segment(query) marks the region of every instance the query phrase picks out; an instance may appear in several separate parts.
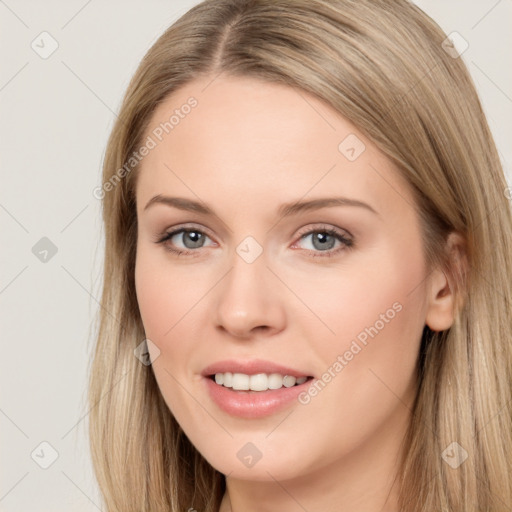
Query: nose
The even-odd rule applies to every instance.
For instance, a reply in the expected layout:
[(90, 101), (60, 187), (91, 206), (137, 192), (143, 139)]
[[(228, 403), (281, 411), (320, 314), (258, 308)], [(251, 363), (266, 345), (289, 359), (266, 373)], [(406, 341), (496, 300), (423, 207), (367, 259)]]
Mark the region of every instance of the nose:
[(232, 259), (232, 267), (216, 288), (218, 294), (214, 297), (216, 313), (215, 319), (217, 328), (224, 330), (237, 338), (248, 339), (257, 335), (272, 335), (284, 329), (286, 321), (285, 306), (285, 293), (284, 286), (275, 275), (267, 266), (268, 262), (264, 256), (265, 251), (254, 261), (249, 263), (235, 253)]

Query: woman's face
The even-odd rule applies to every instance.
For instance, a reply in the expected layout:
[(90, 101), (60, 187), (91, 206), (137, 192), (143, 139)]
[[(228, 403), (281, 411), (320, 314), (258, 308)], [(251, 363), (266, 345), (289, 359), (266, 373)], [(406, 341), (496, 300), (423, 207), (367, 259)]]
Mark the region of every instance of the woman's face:
[[(137, 183), (138, 242), (135, 277), (138, 302), (153, 362), (152, 369), (166, 403), (190, 440), (214, 468), (235, 478), (278, 481), (326, 472), (337, 464), (354, 468), (355, 461), (389, 459), (401, 441), (415, 394), (415, 368), (423, 326), (436, 316), (429, 299), (431, 278), (423, 257), (421, 231), (411, 191), (387, 159), (355, 127), (313, 96), (287, 87), (246, 78), (220, 78), (191, 82), (158, 106), (144, 138), (149, 149), (142, 161)], [(292, 376), (309, 378), (294, 387)], [(235, 389), (216, 383), (210, 376), (217, 373), (217, 380)], [(176, 230), (166, 241), (156, 242)]]

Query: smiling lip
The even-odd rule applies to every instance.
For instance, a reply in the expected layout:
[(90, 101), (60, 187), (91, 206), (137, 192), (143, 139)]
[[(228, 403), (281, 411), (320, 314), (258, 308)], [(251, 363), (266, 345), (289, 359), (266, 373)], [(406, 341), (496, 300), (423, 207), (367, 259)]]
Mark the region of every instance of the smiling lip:
[(204, 377), (208, 377), (217, 373), (224, 373), (228, 372), (235, 373), (241, 373), (249, 375), (253, 375), (261, 373), (271, 374), (272, 373), (276, 373), (297, 377), (310, 376), (309, 373), (286, 367), (272, 362), (259, 359), (253, 359), (244, 361), (240, 360), (226, 360), (217, 362), (206, 367), (201, 373)]
[(227, 360), (218, 362), (208, 366), (201, 372), (209, 396), (220, 409), (231, 415), (248, 419), (260, 418), (277, 412), (297, 401), (298, 395), (310, 385), (313, 379), (309, 378), (302, 384), (293, 386), (289, 388), (283, 387), (277, 390), (257, 391), (248, 391), (234, 390), (215, 383), (211, 376), (217, 373), (243, 373), (249, 375), (264, 373), (268, 374), (275, 373), (297, 377), (312, 377), (308, 373), (290, 368), (267, 361), (259, 360), (241, 361)]

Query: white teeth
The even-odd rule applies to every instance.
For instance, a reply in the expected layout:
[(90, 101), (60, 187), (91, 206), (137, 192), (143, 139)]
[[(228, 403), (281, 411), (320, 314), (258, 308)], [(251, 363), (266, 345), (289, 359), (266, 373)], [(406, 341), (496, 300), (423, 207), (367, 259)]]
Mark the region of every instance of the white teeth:
[(292, 376), (288, 376), (288, 375), (283, 378), (283, 385), (286, 387), (290, 387), (294, 386), (296, 382), (296, 378)]
[(270, 374), (268, 378), (268, 389), (280, 389), (283, 385), (283, 376), (279, 374)]
[(229, 372), (228, 372), (224, 374), (223, 381), (223, 385), (226, 387), (232, 387), (232, 382), (233, 374)]
[(235, 390), (249, 390), (249, 388), (250, 376), (245, 374), (236, 373), (234, 374), (233, 375), (232, 384), (232, 388)]
[(289, 375), (284, 376), (276, 373), (268, 374), (262, 373), (253, 375), (225, 372), (227, 373), (219, 373), (215, 374), (215, 382), (219, 385), (237, 390), (265, 391), (270, 389), (273, 390), (279, 389), (282, 387), (292, 387), (306, 382), (307, 376), (297, 378)]
[(252, 375), (250, 376), (248, 388), (250, 388), (250, 390), (257, 391), (263, 391), (268, 389), (268, 378), (266, 374), (261, 373), (261, 374)]

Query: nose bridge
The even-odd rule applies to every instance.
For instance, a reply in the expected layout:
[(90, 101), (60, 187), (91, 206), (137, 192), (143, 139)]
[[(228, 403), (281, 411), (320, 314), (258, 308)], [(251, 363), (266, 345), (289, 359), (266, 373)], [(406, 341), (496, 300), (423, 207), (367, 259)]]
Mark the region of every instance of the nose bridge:
[(282, 329), (284, 322), (284, 310), (277, 281), (271, 271), (266, 267), (269, 263), (267, 254), (262, 245), (252, 237), (246, 237), (236, 248), (230, 259), (230, 270), (220, 284), (216, 305), (216, 320), (218, 325), (237, 336), (248, 336), (253, 329), (264, 327), (270, 330), (277, 330)]

